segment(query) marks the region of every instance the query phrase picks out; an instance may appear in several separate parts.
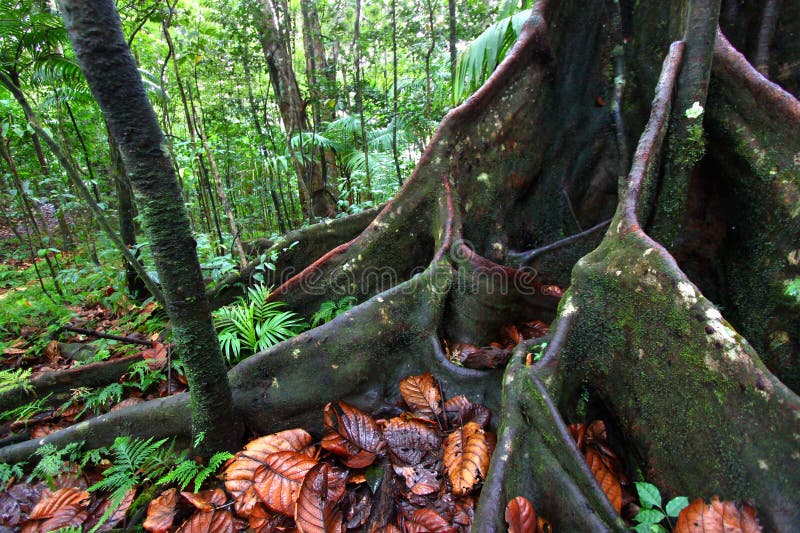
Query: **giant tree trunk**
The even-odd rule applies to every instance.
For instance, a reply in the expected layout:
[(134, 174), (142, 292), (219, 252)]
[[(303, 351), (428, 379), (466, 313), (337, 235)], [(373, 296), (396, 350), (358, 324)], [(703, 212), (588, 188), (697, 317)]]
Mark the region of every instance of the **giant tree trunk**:
[[(411, 177), (396, 196), (357, 238), (333, 248), (273, 292), (300, 312), (309, 313), (346, 290), (362, 303), (331, 322), (245, 360), (229, 373), (235, 403), (247, 427), (260, 434), (293, 426), (320, 427), (319, 407), (339, 398), (373, 412), (398, 400), (397, 379), (427, 370), (437, 375), (447, 395), (465, 393), (498, 413), (498, 444), (475, 517), (473, 531), (502, 531), (504, 506), (512, 496), (526, 495), (558, 531), (625, 531), (625, 526), (615, 514), (569, 437), (565, 424), (580, 420), (578, 405), (583, 394), (619, 436), (630, 466), (669, 495), (751, 498), (767, 531), (795, 531), (800, 519), (800, 417), (798, 346), (798, 302), (783, 295), (787, 281), (798, 276), (800, 168), (800, 102), (762, 76), (716, 30), (719, 5), (701, 0), (621, 2), (629, 11), (614, 13), (616, 3), (540, 0), (516, 47), (483, 88), (445, 118)], [(443, 340), (483, 343), (493, 339), (501, 325), (531, 318), (556, 318), (543, 360), (526, 366), (526, 344), (518, 346), (505, 372), (468, 370), (451, 364), (443, 354)], [(125, 421), (145, 436), (160, 433), (149, 420), (169, 422), (175, 432), (185, 434), (186, 399), (177, 396), (84, 423), (46, 438), (57, 443), (85, 437), (92, 446), (109, 440), (114, 424)], [(0, 449), (0, 459), (21, 457), (37, 445), (31, 441)], [(541, 285), (552, 282), (571, 285), (560, 302)], [(668, 249), (648, 234), (659, 227), (674, 243)], [(680, 230), (672, 234), (663, 217), (678, 221)], [(666, 188), (686, 191), (675, 198), (663, 194)], [(712, 301), (723, 304), (727, 322)]]
[(139, 208), (162, 286), (178, 352), (186, 364), (188, 381), (191, 390), (192, 422), (196, 433), (203, 433), (207, 436), (200, 448), (206, 452), (225, 449), (239, 436), (233, 416), (225, 369), (211, 318), (191, 230), (165, 140), (146, 95), (133, 57), (122, 32), (114, 1), (63, 0), (61, 4), (64, 20), (79, 63), (106, 118), (109, 129), (118, 146), (137, 197)]

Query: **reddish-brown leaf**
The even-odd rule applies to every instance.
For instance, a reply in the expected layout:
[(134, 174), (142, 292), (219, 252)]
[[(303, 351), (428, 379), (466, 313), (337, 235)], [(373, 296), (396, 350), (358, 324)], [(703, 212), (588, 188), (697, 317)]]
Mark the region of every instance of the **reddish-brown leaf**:
[(501, 328), (500, 333), (501, 343), (504, 347), (513, 349), (516, 345), (522, 342), (523, 338), (518, 328), (514, 325), (507, 325), (502, 327)]
[(322, 447), (338, 456), (345, 465), (352, 468), (363, 468), (373, 463), (377, 454), (381, 453), (385, 446), (381, 437), (381, 433), (374, 419), (362, 411), (343, 402), (327, 404), (323, 413), (325, 425), (328, 431), (322, 441)]
[(553, 527), (549, 521), (542, 517), (538, 517), (537, 520), (538, 529), (538, 533), (553, 533)]
[(336, 505), (344, 494), (347, 472), (333, 469), (329, 464), (323, 463), (317, 465), (308, 472), (303, 481), (296, 504), (295, 521), (301, 532), (308, 533), (345, 532), (342, 510)]
[(518, 325), (518, 330), (524, 339), (538, 338), (547, 335), (549, 332), (549, 326), (542, 321), (534, 320), (534, 321), (523, 323)]
[(437, 420), (442, 413), (442, 397), (439, 385), (435, 378), (429, 372), (421, 375), (410, 376), (402, 380), (399, 385), (399, 389), (402, 397), (409, 409), (415, 413), (432, 419)]
[(586, 428), (585, 424), (579, 423), (573, 423), (568, 426), (569, 432), (576, 444), (577, 449), (583, 454), (585, 450), (586, 436)]
[(505, 512), (505, 520), (508, 525), (508, 533), (536, 533), (537, 527), (537, 520), (535, 511), (530, 501), (526, 498), (522, 496), (517, 496), (508, 503)]
[(233, 516), (231, 512), (227, 510), (217, 510), (210, 512), (198, 511), (180, 526), (176, 533), (234, 533), (234, 525)]
[(225, 493), (221, 489), (217, 488), (212, 490), (204, 490), (196, 493), (188, 492), (181, 492), (181, 495), (200, 511), (209, 512), (225, 504), (227, 500)]
[(748, 505), (737, 506), (733, 501), (720, 501), (716, 495), (711, 500), (711, 504), (705, 504), (702, 498), (696, 499), (679, 514), (673, 533), (760, 533), (762, 529), (756, 518), (754, 509)]
[[(103, 533), (111, 530), (125, 518), (128, 511), (133, 502), (136, 493), (136, 489), (130, 489), (120, 501), (104, 523), (97, 527), (95, 533)], [(100, 505), (95, 508), (83, 525), (84, 531), (89, 531), (94, 528), (112, 504), (111, 498), (105, 498)]]
[(410, 489), (412, 494), (423, 496), (435, 493), (439, 491), (441, 487), (440, 475), (438, 469), (433, 469), (422, 464), (410, 466), (395, 466), (394, 469), (396, 473), (404, 478), (406, 486)]
[(492, 446), (484, 430), (477, 423), (469, 422), (462, 428), (456, 430), (447, 437), (444, 446), (444, 464), (453, 489), (453, 493), (457, 495), (466, 495), (479, 485), (485, 478), (489, 465)]
[(298, 493), (303, 480), (308, 471), (317, 463), (306, 455), (293, 451), (281, 451), (272, 454), (267, 457), (264, 465), (259, 467), (255, 474), (254, 482), (256, 491), (260, 499), (271, 509), (287, 516), (294, 516), (294, 508)]
[(88, 518), (88, 513), (82, 505), (76, 503), (59, 507), (52, 516), (52, 517), (40, 524), (38, 530), (43, 533), (57, 530), (63, 528), (80, 526)]
[(249, 518), (252, 513), (255, 506), (261, 504), (261, 501), (255, 489), (255, 485), (251, 485), (246, 491), (235, 500), (234, 505), (234, 510), (237, 515), (245, 519)]
[(170, 488), (149, 503), (147, 513), (143, 528), (152, 533), (164, 533), (172, 527), (174, 518), (178, 492), (176, 488)]
[(456, 529), (451, 526), (444, 518), (435, 511), (431, 509), (417, 509), (412, 516), (404, 521), (404, 533), (425, 533), (429, 532), (444, 533), (456, 533)]
[(43, 519), (53, 517), (59, 509), (72, 505), (76, 505), (85, 507), (88, 503), (89, 495), (87, 491), (71, 487), (60, 489), (51, 493), (49, 490), (42, 493), (39, 501), (31, 512), (29, 519)]
[(127, 408), (144, 402), (142, 398), (129, 397), (113, 406), (108, 412), (112, 412)]
[(259, 503), (253, 507), (252, 512), (248, 518), (248, 523), (251, 529), (256, 533), (272, 533), (278, 531), (288, 531), (293, 524), (293, 519), (283, 515), (272, 512), (262, 503)]
[(464, 395), (459, 395), (445, 402), (444, 408), (449, 424), (453, 427), (458, 427), (470, 422), (474, 422), (484, 428), (486, 427), (491, 419), (491, 410), (483, 405), (470, 402)]
[(224, 472), (225, 486), (229, 493), (238, 500), (253, 484), (255, 472), (265, 461), (267, 456), (278, 451), (292, 451), (299, 452), (307, 448), (313, 439), (304, 429), (291, 429), (252, 440), (246, 445), (243, 450), (237, 453)]
[(622, 503), (622, 491), (620, 482), (616, 475), (605, 465), (599, 452), (592, 447), (587, 447), (585, 455), (588, 466), (593, 473), (600, 486), (616, 511), (620, 514)]
[(434, 429), (428, 425), (418, 420), (401, 417), (394, 417), (383, 425), (383, 436), (395, 461), (408, 465), (415, 465), (421, 461), (425, 454), (440, 449), (442, 440)]

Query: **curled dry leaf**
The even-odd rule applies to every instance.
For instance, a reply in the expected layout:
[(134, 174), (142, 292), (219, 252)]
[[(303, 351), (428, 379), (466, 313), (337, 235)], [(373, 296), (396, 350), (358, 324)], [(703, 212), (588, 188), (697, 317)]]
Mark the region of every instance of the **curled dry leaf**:
[(508, 525), (508, 533), (536, 533), (537, 529), (537, 519), (535, 511), (530, 501), (526, 498), (522, 496), (517, 496), (508, 503), (505, 512), (505, 520)]
[(756, 519), (755, 510), (750, 506), (745, 504), (740, 506), (730, 501), (721, 501), (715, 495), (707, 506), (701, 497), (695, 500), (679, 514), (673, 533), (759, 533), (763, 530)]
[(265, 461), (267, 456), (278, 451), (291, 451), (300, 452), (306, 449), (312, 442), (312, 436), (302, 429), (290, 429), (255, 439), (249, 442), (242, 451), (236, 453), (233, 459), (224, 472), (225, 486), (228, 492), (238, 501), (253, 484), (255, 472)]
[(491, 444), (482, 428), (474, 422), (469, 422), (462, 428), (456, 430), (446, 438), (444, 448), (444, 464), (453, 489), (453, 493), (457, 495), (466, 495), (479, 485), (485, 478), (489, 465), (491, 454)]
[(389, 420), (383, 427), (383, 436), (390, 450), (392, 457), (401, 463), (408, 465), (415, 465), (421, 461), (426, 454), (440, 448), (442, 440), (434, 429), (428, 425), (418, 420), (401, 417), (396, 417)]
[(435, 511), (431, 509), (418, 509), (413, 513), (411, 517), (405, 520), (403, 524), (405, 533), (423, 533), (427, 532), (446, 533), (456, 533), (456, 529), (451, 526), (444, 518)]
[(399, 387), (402, 398), (410, 409), (416, 414), (437, 420), (442, 413), (442, 397), (439, 385), (434, 376), (429, 373), (408, 377), (400, 381)]
[(227, 510), (216, 510), (211, 512), (206, 512), (198, 511), (179, 527), (176, 533), (233, 533), (235, 529), (234, 524), (233, 516), (231, 512)]
[(622, 489), (619, 480), (615, 474), (605, 465), (599, 452), (591, 447), (587, 447), (585, 456), (587, 463), (595, 478), (617, 513), (620, 513), (622, 505)]
[(263, 503), (259, 503), (253, 507), (252, 512), (248, 518), (248, 523), (251, 529), (256, 533), (271, 533), (277, 531), (285, 531), (289, 530), (293, 524), (293, 520), (286, 516), (272, 512)]
[(228, 498), (220, 488), (210, 490), (204, 490), (196, 493), (188, 492), (181, 492), (181, 495), (200, 511), (209, 512), (225, 504)]
[(89, 494), (87, 491), (71, 487), (63, 488), (51, 493), (49, 490), (42, 493), (39, 501), (33, 509), (29, 517), (31, 520), (50, 518), (54, 516), (59, 509), (72, 505), (76, 505), (84, 507), (88, 504)]
[(385, 447), (381, 433), (374, 419), (362, 411), (343, 402), (328, 403), (323, 411), (324, 423), (328, 432), (322, 440), (322, 447), (338, 456), (345, 465), (351, 468), (365, 468), (374, 462), (375, 458)]
[(267, 456), (265, 463), (256, 470), (254, 479), (255, 489), (259, 497), (270, 509), (287, 516), (294, 516), (294, 507), (301, 484), (308, 471), (315, 466), (316, 462), (306, 455), (293, 451), (280, 451)]
[(444, 409), (450, 426), (454, 427), (458, 427), (462, 426), (468, 422), (475, 422), (483, 428), (486, 427), (491, 419), (491, 410), (483, 405), (470, 402), (465, 396), (460, 395), (448, 400), (444, 405)]
[(143, 528), (152, 533), (164, 533), (172, 527), (174, 518), (178, 492), (176, 488), (172, 488), (162, 493), (163, 494), (151, 501), (148, 507), (147, 513)]
[(294, 516), (297, 527), (304, 533), (344, 533), (345, 529), (342, 511), (336, 504), (344, 495), (347, 472), (334, 469), (327, 463), (321, 463), (311, 469), (305, 477), (299, 492)]

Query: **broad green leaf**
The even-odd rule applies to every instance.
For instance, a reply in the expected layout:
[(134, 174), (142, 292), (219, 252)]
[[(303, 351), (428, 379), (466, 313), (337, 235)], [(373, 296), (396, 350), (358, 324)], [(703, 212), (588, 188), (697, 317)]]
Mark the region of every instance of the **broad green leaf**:
[(661, 507), (661, 496), (657, 486), (644, 482), (637, 482), (635, 483), (641, 504), (644, 508)]
[(640, 523), (656, 524), (662, 521), (666, 516), (663, 512), (655, 509), (642, 509), (634, 518), (634, 520)]
[(687, 497), (683, 496), (679, 496), (670, 500), (666, 505), (666, 514), (671, 517), (677, 517), (683, 509), (689, 505), (689, 501)]

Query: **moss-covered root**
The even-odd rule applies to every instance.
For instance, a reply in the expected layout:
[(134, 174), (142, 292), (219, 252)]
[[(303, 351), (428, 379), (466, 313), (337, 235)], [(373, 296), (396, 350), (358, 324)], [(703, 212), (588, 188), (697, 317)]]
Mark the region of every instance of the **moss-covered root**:
[(350, 241), (361, 233), (381, 210), (379, 206), (359, 213), (290, 231), (275, 242), (269, 241), (270, 245), (265, 249), (258, 249), (259, 243), (255, 243), (252, 250), (260, 256), (248, 264), (241, 272), (229, 275), (218, 284), (208, 295), (213, 309), (228, 304), (243, 293), (243, 287), (253, 283), (253, 273), (264, 264), (261, 255), (275, 268), (263, 268), (264, 283), (268, 286), (279, 285), (321, 257), (330, 250)]
[(624, 235), (612, 230), (598, 249), (575, 265), (572, 286), (562, 301), (559, 320), (569, 317), (575, 322), (561, 355), (561, 365), (570, 382), (563, 390), (575, 390), (580, 381), (594, 388), (631, 443), (646, 477), (671, 495), (708, 496), (715, 494), (727, 499), (754, 499), (762, 522), (770, 531), (792, 531), (800, 521), (800, 399), (768, 371), (755, 352), (679, 269), (669, 253), (639, 230), (630, 230)]
[(84, 442), (84, 449), (92, 449), (111, 445), (116, 437), (127, 435), (140, 438), (154, 438), (175, 437), (179, 446), (187, 447), (191, 446), (191, 421), (188, 392), (165, 398), (153, 400), (78, 423), (66, 429), (52, 433), (44, 438), (31, 440), (0, 448), (0, 463), (5, 462), (11, 463), (29, 460), (40, 446), (46, 443), (51, 443), (57, 447), (62, 447), (73, 442)]
[[(539, 378), (539, 374), (549, 375), (551, 368), (525, 366), (525, 348), (518, 348), (506, 370), (503, 386), (503, 407), (497, 446), (481, 497), (473, 525), (474, 531), (505, 531), (504, 512), (506, 504), (516, 496), (525, 496), (532, 502), (538, 514), (548, 519), (557, 531), (621, 532), (628, 530), (603, 493), (576, 447), (550, 395)], [(558, 352), (558, 331), (551, 352)], [(569, 327), (563, 320), (562, 327)]]

